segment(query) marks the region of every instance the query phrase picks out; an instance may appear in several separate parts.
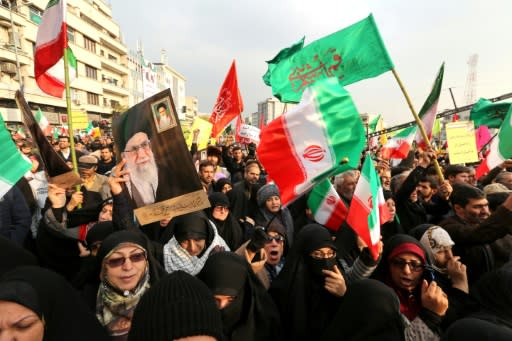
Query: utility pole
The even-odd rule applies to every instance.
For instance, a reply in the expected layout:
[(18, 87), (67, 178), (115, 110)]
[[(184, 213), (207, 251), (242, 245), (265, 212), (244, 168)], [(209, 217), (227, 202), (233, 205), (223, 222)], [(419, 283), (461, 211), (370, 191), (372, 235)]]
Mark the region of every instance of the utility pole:
[[(12, 5), (11, 1), (8, 1), (9, 6), (9, 10), (12, 38), (14, 46), (14, 50), (16, 63), (16, 68), (18, 77), (19, 87), (21, 94), (24, 94), (24, 83), (23, 78), (21, 74), (21, 69), (19, 60), (18, 51), (17, 37), (15, 33), (15, 27), (13, 19), (12, 9)], [(16, 8), (18, 8), (17, 5)]]

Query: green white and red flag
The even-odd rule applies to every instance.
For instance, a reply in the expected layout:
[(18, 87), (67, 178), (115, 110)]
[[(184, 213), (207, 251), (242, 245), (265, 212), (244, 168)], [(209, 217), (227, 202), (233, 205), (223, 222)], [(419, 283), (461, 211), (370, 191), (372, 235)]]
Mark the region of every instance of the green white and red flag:
[(381, 148), (381, 154), (384, 159), (405, 159), (410, 151), (413, 142), (417, 132), (417, 126), (411, 126), (413, 127), (406, 128), (402, 130), (392, 137), (388, 139), (387, 143)]
[(311, 210), (314, 217), (315, 221), (333, 231), (337, 232), (348, 215), (348, 209), (343, 201), (339, 196), (329, 179), (325, 179), (313, 188), (308, 198), (308, 206)]
[(24, 174), (32, 168), (32, 163), (28, 159), (23, 157), (21, 153), (12, 140), (10, 132), (6, 128), (2, 117), (0, 114), (0, 144), (2, 147), (2, 156), (0, 159), (0, 199), (9, 191)]
[[(428, 97), (420, 110), (419, 115), (422, 121), (429, 140), (432, 138), (432, 133), (434, 126), (436, 118), (437, 109), (439, 101), (443, 79), (444, 73), (444, 62), (440, 68), (435, 80), (434, 84)], [(415, 139), (417, 146), (425, 150), (427, 145), (418, 129)]]
[(498, 133), (491, 143), (490, 150), (486, 158), (482, 162), (476, 170), (476, 179), (486, 174), (491, 170), (506, 160), (512, 158), (512, 143), (510, 142), (512, 138), (512, 106), (505, 117)]
[(339, 81), (335, 78), (328, 78), (317, 82), (305, 90), (300, 103), (290, 111), (285, 113), (272, 121), (260, 131), (260, 143), (257, 150), (258, 157), (271, 178), (280, 189), (283, 204), (288, 203), (327, 177), (340, 172), (348, 168), (357, 168), (365, 141), (365, 134), (361, 119), (349, 93), (341, 87)]
[(53, 128), (52, 127), (49, 123), (47, 119), (44, 115), (42, 111), (38, 109), (34, 116), (35, 119), (38, 124), (43, 132), (45, 136), (50, 136), (52, 132)]
[(364, 161), (360, 176), (353, 196), (347, 218), (347, 222), (356, 233), (368, 246), (372, 255), (375, 260), (379, 258), (378, 249), (378, 244), (380, 240), (380, 226), (391, 219), (390, 213), (384, 199), (383, 191), (379, 177), (376, 171), (371, 157), (367, 155)]
[(66, 15), (66, 0), (50, 0), (48, 3), (43, 15), (38, 29), (36, 41), (34, 61), (34, 70), (36, 82), (42, 91), (52, 96), (61, 98), (65, 88), (64, 63), (63, 57), (65, 52), (68, 57), (70, 82), (76, 77), (76, 58), (68, 45)]

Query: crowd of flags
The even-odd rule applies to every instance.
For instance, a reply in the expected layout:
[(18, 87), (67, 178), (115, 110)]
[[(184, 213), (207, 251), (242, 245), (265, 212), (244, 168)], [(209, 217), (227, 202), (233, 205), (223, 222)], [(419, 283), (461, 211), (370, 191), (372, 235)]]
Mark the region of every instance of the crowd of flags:
[[(304, 46), (305, 37), (278, 52), (276, 56), (267, 62), (268, 68), (263, 78), (264, 83), (272, 88), (272, 94), (285, 103), (299, 103), (296, 107), (265, 125), (263, 115), (259, 116), (260, 142), (257, 149), (259, 159), (273, 181), (280, 189), (282, 202), (286, 205), (310, 190), (308, 203), (317, 221), (336, 231), (345, 220), (370, 248), (376, 258), (381, 224), (389, 219), (379, 179), (371, 158), (366, 155), (350, 208), (339, 196), (328, 179), (348, 169), (357, 169), (366, 143), (366, 133), (354, 102), (343, 86), (380, 75), (395, 68), (382, 39), (372, 14), (368, 16), (339, 31)], [(76, 75), (76, 61), (67, 41), (66, 0), (51, 0), (48, 4), (39, 27), (35, 49), (35, 79), (41, 90), (52, 96), (62, 98), (63, 92)], [(509, 103), (492, 103), (482, 98), (473, 108), (471, 116), (477, 127), (499, 128), (499, 132), (492, 142), (490, 152), (477, 170), (477, 174), (481, 175), (512, 155), (512, 144), (506, 142), (512, 135), (512, 115)], [(233, 60), (220, 90), (210, 118), (212, 139), (217, 137), (236, 118), (235, 137), (243, 143), (240, 133), (244, 124), (241, 114), (245, 108), (239, 88), (235, 61)], [(416, 125), (399, 132), (389, 139), (384, 135), (369, 144), (381, 147), (382, 157), (389, 159), (402, 159), (407, 156), (414, 141), (421, 148), (429, 144), (418, 131)], [(10, 155), (0, 163), (0, 197), (28, 170), (26, 160), (22, 159), (1, 121), (0, 141)], [(418, 114), (429, 139), (441, 130), (436, 115), (444, 73), (444, 62), (436, 77), (431, 91)], [(33, 117), (44, 136), (68, 134), (67, 128), (53, 128), (39, 109)], [(367, 125), (369, 130), (378, 131), (383, 129), (383, 118), (379, 115)], [(93, 137), (99, 136), (100, 129), (91, 125), (83, 132)], [(25, 132), (21, 130), (15, 133), (24, 137)]]

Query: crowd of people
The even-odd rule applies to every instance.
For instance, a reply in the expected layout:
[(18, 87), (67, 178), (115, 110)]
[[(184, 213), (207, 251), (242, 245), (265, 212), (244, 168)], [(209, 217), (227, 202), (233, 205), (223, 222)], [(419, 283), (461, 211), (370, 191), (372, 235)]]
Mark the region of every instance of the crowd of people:
[[(440, 181), (432, 162), (438, 157), (433, 150), (411, 152), (408, 158), (393, 167), (377, 153), (372, 154), (392, 220), (382, 224), (378, 260), (373, 259), (368, 247), (346, 222), (333, 231), (318, 223), (307, 204), (308, 192), (284, 208), (278, 187), (270, 181), (258, 158), (254, 144), (241, 146), (229, 135), (222, 145), (212, 145), (198, 152), (195, 131), (189, 160), (195, 164), (200, 182), (210, 201), (210, 208), (141, 226), (134, 217), (135, 201), (154, 203), (158, 194), (126, 184), (137, 170), (128, 159), (152, 155), (149, 140), (124, 147), (121, 161), (114, 157), (115, 141), (106, 136), (95, 140), (75, 137), (75, 151), (81, 181), (80, 188), (63, 188), (45, 181), (45, 169), (35, 144), (26, 139), (15, 141), (24, 157), (32, 161), (32, 167), (0, 201), (0, 336), (0, 340), (231, 340), (512, 340), (512, 160), (507, 160), (477, 181), (473, 167), (443, 163), (444, 181)], [(360, 174), (356, 168), (331, 178), (339, 197), (349, 208)], [(72, 167), (69, 135), (50, 140), (57, 153)]]

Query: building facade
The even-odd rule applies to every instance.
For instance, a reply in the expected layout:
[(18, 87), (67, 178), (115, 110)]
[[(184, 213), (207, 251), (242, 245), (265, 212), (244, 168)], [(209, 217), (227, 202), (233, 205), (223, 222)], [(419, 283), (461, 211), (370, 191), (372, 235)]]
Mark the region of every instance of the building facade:
[(290, 110), (296, 106), (296, 104), (288, 103), (284, 103), (280, 102), (277, 98), (273, 97), (258, 103), (258, 111), (249, 115), (246, 119), (250, 124), (254, 126), (259, 126), (262, 119), (264, 125), (268, 124), (271, 121), (285, 112)]
[[(104, 0), (67, 0), (68, 42), (77, 60), (77, 77), (71, 84), (72, 111), (85, 111), (91, 121), (111, 121), (114, 114), (120, 113), (144, 99), (143, 67), (145, 62), (141, 45), (137, 47), (137, 51), (130, 51), (123, 42), (119, 25), (113, 19), (111, 6)], [(34, 53), (38, 27), (48, 0), (0, 0), (0, 112), (6, 122), (21, 122), (21, 115), (14, 100), (14, 93), (22, 86), (27, 101), (34, 111), (39, 107), (52, 125), (62, 125), (68, 123), (65, 95), (60, 99), (47, 95), (40, 90), (35, 81), (34, 74)], [(159, 63), (153, 63), (159, 90), (170, 88), (172, 92), (178, 114), (185, 119), (185, 78), (161, 59)]]

